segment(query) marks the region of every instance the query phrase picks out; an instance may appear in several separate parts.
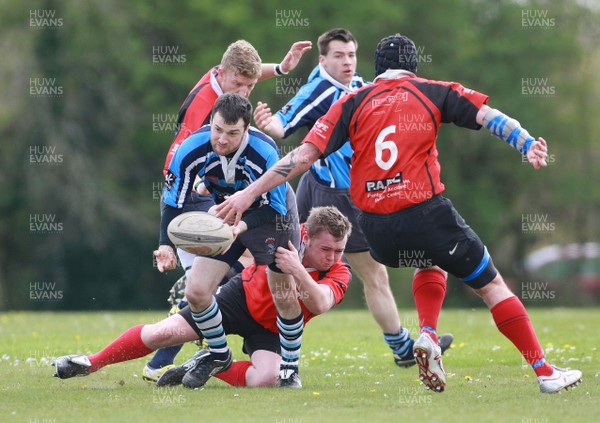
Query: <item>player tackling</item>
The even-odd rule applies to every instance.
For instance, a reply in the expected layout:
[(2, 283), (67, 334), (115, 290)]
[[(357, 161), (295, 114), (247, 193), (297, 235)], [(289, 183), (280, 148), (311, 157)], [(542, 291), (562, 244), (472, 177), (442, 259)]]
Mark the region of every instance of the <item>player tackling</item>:
[[(292, 277), (293, 282), (285, 286), (286, 291), (280, 293), (302, 311), (304, 324), (316, 316), (329, 310), (343, 299), (351, 279), (351, 271), (341, 259), (352, 225), (335, 207), (320, 207), (311, 209), (307, 222), (303, 224), (300, 249), (279, 247), (275, 255), (275, 261), (281, 269)], [(228, 334), (239, 334), (244, 340), (244, 350), (250, 357), (250, 361), (245, 360), (235, 361), (225, 370), (214, 375), (232, 386), (281, 386), (279, 376), (281, 357), (277, 311), (267, 280), (266, 266), (253, 264), (245, 269), (220, 288), (215, 295), (220, 306), (225, 330)], [(54, 363), (56, 377), (63, 379), (89, 375), (107, 365), (143, 357), (154, 350), (198, 339), (203, 337), (194, 320), (188, 306), (179, 312), (157, 323), (133, 326), (100, 351), (90, 355), (70, 355), (58, 357)], [(182, 365), (168, 369), (157, 381), (157, 386), (171, 386), (181, 384), (189, 388), (200, 388), (209, 378), (198, 377), (198, 373), (211, 352), (203, 349)], [(294, 377), (286, 387), (301, 388), (299, 375), (294, 372)]]

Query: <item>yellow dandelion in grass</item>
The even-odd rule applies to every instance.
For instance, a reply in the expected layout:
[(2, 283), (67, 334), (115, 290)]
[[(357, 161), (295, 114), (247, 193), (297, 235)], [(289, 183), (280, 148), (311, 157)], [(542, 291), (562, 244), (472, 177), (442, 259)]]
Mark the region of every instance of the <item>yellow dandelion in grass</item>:
[(528, 378), (531, 376), (528, 374), (524, 374), (524, 376), (523, 374), (524, 378)]
[(464, 377), (465, 380), (470, 383), (472, 382), (472, 377), (468, 375)]
[(79, 341), (81, 340), (81, 336), (79, 335), (74, 335), (74, 339), (75, 341)]
[(320, 394), (320, 392), (313, 391), (313, 395), (315, 396), (319, 396)]
[(458, 348), (463, 348), (465, 345), (464, 341), (463, 343), (462, 341), (458, 346)]
[(311, 356), (310, 359), (311, 361), (315, 361), (316, 359), (316, 357), (315, 356)]

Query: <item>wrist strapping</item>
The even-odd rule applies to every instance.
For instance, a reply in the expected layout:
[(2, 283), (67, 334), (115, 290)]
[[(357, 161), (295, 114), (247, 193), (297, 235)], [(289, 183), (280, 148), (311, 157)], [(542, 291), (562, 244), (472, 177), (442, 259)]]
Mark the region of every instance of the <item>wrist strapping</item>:
[(286, 75), (290, 72), (284, 72), (281, 67), (281, 64), (277, 64), (274, 66), (274, 70), (275, 74), (279, 76)]
[(528, 151), (531, 145), (535, 140), (528, 132), (528, 131), (521, 127), (519, 122), (496, 109), (490, 109), (485, 115), (483, 119), (483, 126), (490, 131), (491, 134), (504, 141), (516, 149), (522, 154), (526, 154)]

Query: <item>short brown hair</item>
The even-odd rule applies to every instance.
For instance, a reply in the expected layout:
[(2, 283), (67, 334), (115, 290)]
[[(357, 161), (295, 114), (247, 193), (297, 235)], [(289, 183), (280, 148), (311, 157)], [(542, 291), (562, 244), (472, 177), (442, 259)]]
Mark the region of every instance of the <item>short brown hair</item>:
[(240, 118), (243, 119), (244, 124), (244, 128), (247, 128), (252, 117), (252, 104), (244, 97), (235, 93), (225, 93), (217, 99), (211, 113), (211, 118), (217, 113), (219, 112), (226, 124), (236, 124)]
[(335, 206), (327, 206), (323, 207), (315, 207), (310, 210), (308, 218), (304, 225), (304, 226), (310, 239), (324, 230), (330, 234), (338, 241), (350, 236), (352, 226), (348, 218), (341, 213)]
[(336, 28), (322, 34), (318, 39), (319, 54), (324, 56), (328, 54), (330, 42), (334, 40), (345, 42), (345, 43), (354, 42), (356, 49), (358, 49), (358, 44), (356, 40), (352, 34), (347, 30), (343, 28)]
[(221, 67), (225, 71), (232, 71), (236, 74), (240, 74), (245, 77), (253, 79), (258, 79), (261, 75), (261, 59), (256, 49), (248, 42), (244, 40), (239, 40), (229, 45), (222, 58), (221, 63)]

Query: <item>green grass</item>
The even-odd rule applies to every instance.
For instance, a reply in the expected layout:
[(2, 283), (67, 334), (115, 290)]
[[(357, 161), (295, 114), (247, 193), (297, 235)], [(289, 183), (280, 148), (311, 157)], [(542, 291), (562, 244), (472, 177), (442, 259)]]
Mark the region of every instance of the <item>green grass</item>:
[[(367, 311), (334, 311), (311, 322), (305, 332), (301, 366), (303, 390), (251, 389), (233, 388), (216, 379), (209, 381), (203, 390), (192, 391), (181, 387), (158, 389), (143, 382), (140, 377), (145, 358), (110, 366), (88, 377), (63, 380), (53, 378), (49, 360), (58, 355), (96, 352), (130, 326), (157, 321), (163, 317), (162, 312), (118, 313), (7, 313), (0, 317), (0, 421), (32, 423), (97, 422), (247, 422), (298, 423), (323, 422), (459, 422), (593, 422), (600, 416), (599, 377), (600, 309), (531, 309), (530, 314), (549, 360), (558, 365), (579, 368), (584, 372), (584, 383), (574, 390), (557, 395), (540, 395), (534, 373), (524, 365), (517, 351), (496, 329), (487, 310), (444, 310), (440, 319), (440, 330), (455, 334), (455, 344), (443, 359), (449, 380), (444, 394), (428, 393), (418, 382), (416, 368), (402, 369), (396, 367), (378, 329)], [(417, 317), (414, 311), (402, 311), (406, 326), (415, 334)], [(230, 337), (235, 358), (242, 359), (240, 338)], [(186, 345), (177, 362), (194, 353), (194, 345)]]

